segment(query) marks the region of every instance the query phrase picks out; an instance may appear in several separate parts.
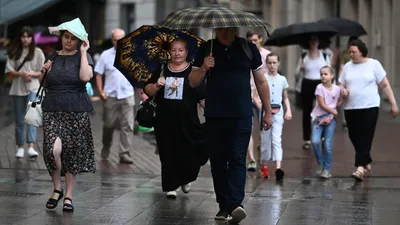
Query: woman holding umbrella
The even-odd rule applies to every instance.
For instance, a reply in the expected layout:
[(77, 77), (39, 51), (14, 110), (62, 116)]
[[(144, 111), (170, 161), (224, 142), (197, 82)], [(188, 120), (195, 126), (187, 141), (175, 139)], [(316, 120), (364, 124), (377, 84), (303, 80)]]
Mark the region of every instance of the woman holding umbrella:
[(180, 186), (184, 193), (190, 192), (191, 182), (196, 180), (201, 166), (207, 161), (202, 156), (201, 144), (199, 143), (199, 139), (202, 129), (198, 116), (197, 109), (197, 103), (204, 99), (204, 85), (196, 89), (190, 87), (188, 79), (192, 66), (187, 60), (188, 52), (187, 40), (177, 38), (171, 42), (169, 52), (170, 50), (171, 59), (167, 64), (153, 74), (149, 81), (144, 88), (144, 92), (149, 96), (155, 96), (157, 105), (156, 109), (155, 130), (156, 137), (162, 168), (162, 189), (167, 192), (167, 198), (176, 198), (176, 191)]

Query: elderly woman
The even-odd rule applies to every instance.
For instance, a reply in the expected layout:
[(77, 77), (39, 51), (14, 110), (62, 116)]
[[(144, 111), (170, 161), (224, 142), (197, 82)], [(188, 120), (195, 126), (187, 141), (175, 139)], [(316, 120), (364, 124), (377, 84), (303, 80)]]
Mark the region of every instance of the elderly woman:
[(344, 107), (345, 117), (347, 122), (349, 137), (355, 149), (355, 167), (358, 169), (351, 175), (357, 180), (363, 180), (364, 175), (371, 171), (371, 163), (372, 161), (370, 153), (376, 125), (378, 117), (380, 102), (379, 87), (385, 93), (391, 105), (391, 113), (393, 117), (397, 116), (399, 112), (395, 98), (386, 75), (386, 73), (379, 61), (367, 57), (368, 50), (365, 44), (360, 40), (355, 40), (349, 44), (349, 51), (351, 60), (344, 65), (342, 74), (339, 79), (343, 95), (346, 99)]
[(79, 40), (76, 35), (85, 31), (74, 30), (75, 26), (68, 27), (69, 23), (67, 23), (67, 30), (60, 30), (62, 42), (62, 50), (58, 51), (50, 60), (46, 62), (43, 68), (49, 71), (45, 79), (46, 87), (46, 95), (42, 104), (43, 114), (43, 127), (44, 133), (43, 156), (48, 170), (52, 178), (54, 190), (46, 205), (47, 209), (52, 209), (57, 206), (58, 202), (64, 195), (63, 189), (61, 183), (61, 176), (65, 176), (66, 188), (63, 211), (73, 211), (72, 198), (77, 173), (84, 172), (95, 172), (94, 149), (89, 112), (93, 109), (86, 90), (86, 83), (93, 77), (93, 62), (90, 56), (87, 52), (89, 48), (89, 42), (85, 40)]
[(155, 131), (159, 154), (162, 166), (162, 190), (167, 192), (167, 198), (176, 198), (178, 186), (185, 193), (190, 192), (191, 182), (196, 180), (201, 166), (205, 162), (201, 160), (202, 153), (199, 141), (201, 137), (200, 135), (202, 130), (197, 111), (197, 103), (204, 99), (203, 87), (195, 89), (190, 87), (188, 77), (191, 71), (191, 65), (186, 59), (188, 54), (187, 41), (180, 39), (175, 39), (171, 44), (170, 48), (171, 60), (163, 69), (156, 72), (155, 74), (144, 88), (145, 93), (150, 96), (156, 96), (156, 100), (157, 106), (156, 110)]
[[(41, 49), (35, 46), (33, 35), (33, 31), (31, 27), (23, 27), (20, 32), (19, 39), (16, 45), (8, 49), (8, 56), (5, 73), (14, 79), (13, 80), (9, 94), (13, 97), (14, 112), (15, 118), (15, 136), (17, 148), (16, 153), (16, 158), (23, 158), (25, 151), (23, 147), (25, 142), (24, 137), (24, 118), (26, 111), (27, 101), (33, 101), (39, 86), (39, 78), (41, 74), (40, 70), (45, 60), (45, 57)], [(29, 157), (37, 157), (38, 155), (34, 148), (34, 144), (36, 141), (36, 128), (32, 125), (28, 125), (27, 128), (26, 142), (28, 143), (28, 153)]]

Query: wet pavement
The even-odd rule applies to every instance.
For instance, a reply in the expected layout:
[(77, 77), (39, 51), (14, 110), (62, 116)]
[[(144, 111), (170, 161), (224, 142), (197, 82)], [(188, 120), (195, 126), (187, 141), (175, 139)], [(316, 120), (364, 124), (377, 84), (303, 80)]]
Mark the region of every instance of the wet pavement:
[[(215, 222), (213, 218), (218, 210), (213, 189), (209, 166), (205, 165), (201, 170), (198, 180), (193, 183), (191, 192), (187, 195), (180, 191), (176, 200), (167, 200), (161, 190), (159, 158), (154, 153), (154, 137), (150, 134), (133, 135), (135, 146), (132, 152), (135, 161), (133, 165), (118, 164), (118, 131), (115, 135), (112, 156), (107, 160), (100, 160), (101, 138), (101, 104), (95, 102), (96, 114), (92, 118), (98, 172), (91, 174), (78, 175), (77, 187), (73, 199), (75, 213), (62, 213), (62, 201), (56, 210), (45, 210), (45, 204), (52, 191), (51, 182), (41, 157), (34, 161), (26, 159), (16, 160), (14, 156), (15, 150), (12, 124), (0, 129), (0, 224), (47, 224), (51, 225), (68, 224), (78, 224), (89, 225), (94, 224), (161, 225), (176, 224), (199, 225), (228, 224)], [(291, 224), (296, 225), (348, 225), (389, 225), (400, 224), (400, 158), (398, 133), (400, 124), (389, 119), (386, 114), (381, 113), (374, 142), (372, 154), (374, 159), (372, 176), (357, 184), (349, 176), (353, 170), (354, 151), (345, 131), (338, 126), (334, 142), (332, 179), (324, 181), (314, 177), (316, 167), (313, 152), (302, 150), (300, 112), (295, 110), (293, 121), (285, 122), (283, 138), (284, 158), (283, 167), (287, 175), (282, 183), (276, 183), (273, 176), (270, 180), (260, 178), (258, 173), (248, 173), (244, 205), (248, 216), (241, 224), (262, 225), (276, 224), (281, 225)], [(38, 149), (41, 153), (42, 132), (38, 130)], [(10, 117), (2, 117), (3, 121), (11, 121)]]

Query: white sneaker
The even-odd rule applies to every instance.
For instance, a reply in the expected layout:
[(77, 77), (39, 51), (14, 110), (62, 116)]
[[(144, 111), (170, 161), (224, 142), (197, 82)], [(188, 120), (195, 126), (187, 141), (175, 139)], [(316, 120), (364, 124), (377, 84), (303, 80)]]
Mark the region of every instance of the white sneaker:
[(35, 152), (35, 149), (33, 147), (29, 147), (28, 149), (28, 153), (29, 157), (33, 158), (38, 157), (38, 154), (36, 150)]
[(181, 186), (181, 190), (186, 194), (190, 192), (191, 188), (191, 183), (188, 183), (188, 184)]
[(24, 148), (18, 148), (16, 152), (16, 153), (15, 157), (18, 158), (24, 158)]
[(246, 212), (243, 208), (239, 206), (240, 207), (238, 207), (232, 211), (231, 216), (231, 218), (227, 221), (231, 224), (239, 224), (242, 220), (246, 218)]
[(167, 191), (167, 196), (166, 197), (170, 199), (176, 199), (177, 193), (176, 191), (169, 191), (168, 193)]

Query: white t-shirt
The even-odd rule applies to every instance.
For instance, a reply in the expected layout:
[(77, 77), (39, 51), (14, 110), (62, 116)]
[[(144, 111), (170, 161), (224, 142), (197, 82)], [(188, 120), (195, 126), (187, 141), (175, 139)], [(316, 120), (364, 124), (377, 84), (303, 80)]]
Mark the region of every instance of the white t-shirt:
[(283, 99), (283, 90), (287, 89), (289, 86), (286, 77), (279, 74), (278, 74), (275, 76), (271, 76), (267, 73), (264, 74), (268, 82), (270, 91), (270, 96), (271, 104), (281, 104)]
[(344, 65), (342, 74), (339, 78), (339, 82), (346, 87), (349, 92), (349, 95), (344, 105), (344, 109), (363, 109), (375, 107), (380, 107), (380, 98), (378, 90), (379, 89), (378, 84), (386, 77), (386, 73), (382, 66), (380, 62), (374, 59), (368, 58), (366, 62), (358, 64), (354, 64), (351, 60)]
[(319, 57), (315, 59), (310, 59), (307, 53), (303, 60), (305, 69), (304, 73), (304, 77), (305, 79), (314, 80), (320, 80), (320, 70), (323, 66), (330, 65), (330, 62), (328, 54), (325, 61), (324, 56), (325, 55), (321, 52), (323, 51), (319, 51)]

